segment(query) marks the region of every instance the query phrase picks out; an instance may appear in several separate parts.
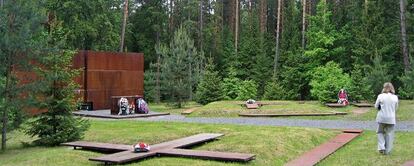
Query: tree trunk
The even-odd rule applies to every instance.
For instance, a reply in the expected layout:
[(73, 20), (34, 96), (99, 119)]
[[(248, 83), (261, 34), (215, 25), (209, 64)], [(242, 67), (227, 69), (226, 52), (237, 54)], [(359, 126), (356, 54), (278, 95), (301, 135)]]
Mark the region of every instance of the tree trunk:
[(155, 85), (156, 92), (156, 96), (155, 101), (156, 103), (160, 103), (160, 95), (161, 97), (160, 88), (160, 72), (161, 58), (159, 54), (158, 55), (157, 60), (157, 64), (156, 79), (156, 87)]
[(410, 67), (410, 65), (408, 53), (407, 39), (406, 28), (406, 24), (405, 11), (406, 13), (405, 4), (405, 0), (400, 0), (400, 19), (401, 37), (401, 41), (402, 49), (403, 59), (405, 71), (408, 71)]
[[(7, 134), (8, 113), (8, 109), (7, 104), (6, 104), (3, 106), (2, 123), (2, 137), (1, 150), (4, 151), (6, 150)], [(5, 103), (7, 103), (10, 101), (10, 90), (9, 92), (10, 85), (11, 69), (12, 69), (11, 65), (8, 65), (5, 78), (6, 78), (5, 83), (5, 92), (4, 90)], [(8, 57), (9, 61), (10, 61), (10, 56)]]
[(169, 33), (172, 34), (173, 34), (174, 21), (173, 17), (174, 19), (173, 14), (173, 0), (169, 0)]
[(3, 7), (4, 3), (4, 0), (0, 0), (0, 7)]
[(200, 12), (200, 16), (199, 27), (200, 25), (199, 32), (200, 30), (199, 35), (199, 51), (203, 51), (203, 0), (200, 0), (200, 9), (199, 7)]
[(260, 3), (260, 18), (259, 16), (260, 22), (260, 31), (263, 35), (266, 31), (267, 25), (267, 0), (261, 0)]
[(238, 33), (239, 29), (239, 0), (236, 0), (235, 9), (235, 34), (234, 33), (235, 39), (234, 43), (235, 47), (235, 53), (237, 57), (238, 51), (238, 35), (239, 31)]
[(276, 35), (276, 43), (275, 52), (274, 63), (273, 76), (276, 76), (277, 68), (278, 64), (279, 50), (279, 44), (280, 40), (279, 42), (280, 34), (281, 14), (282, 0), (278, 0), (277, 17)]
[(223, 4), (223, 18), (224, 24), (228, 25), (229, 31), (234, 32), (235, 28), (235, 22), (236, 18), (235, 17), (236, 1), (239, 1), (237, 0), (222, 0)]
[(306, 13), (307, 4), (307, 0), (301, 0), (303, 1), (302, 6), (303, 10), (302, 8), (302, 46), (303, 50), (305, 50), (306, 44), (306, 17), (307, 11)]
[(124, 5), (124, 10), (123, 15), (124, 13), (123, 20), (121, 34), (120, 48), (119, 52), (123, 52), (124, 48), (124, 46), (125, 32), (127, 20), (128, 14), (128, 1), (130, 0), (125, 0)]
[(189, 68), (189, 82), (190, 80), (189, 89), (189, 100), (192, 101), (193, 99), (193, 91), (192, 93), (193, 87), (193, 81), (192, 68), (192, 64), (190, 61)]

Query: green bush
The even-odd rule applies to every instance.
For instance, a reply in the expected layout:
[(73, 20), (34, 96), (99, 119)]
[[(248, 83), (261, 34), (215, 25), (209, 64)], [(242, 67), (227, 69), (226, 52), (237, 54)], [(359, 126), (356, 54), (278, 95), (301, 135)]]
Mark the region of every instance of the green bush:
[(209, 59), (209, 63), (207, 64), (206, 69), (204, 73), (200, 83), (198, 85), (196, 93), (196, 102), (197, 102), (204, 105), (214, 101), (218, 101), (222, 99), (223, 97), (223, 92), (221, 84), (221, 78), (218, 74), (218, 72), (214, 70), (214, 67), (212, 59)]
[(311, 95), (315, 98), (322, 102), (329, 102), (336, 101), (337, 99), (337, 93), (341, 88), (345, 88), (345, 89), (349, 88), (351, 84), (351, 80), (348, 74), (345, 74), (337, 63), (331, 61), (326, 64), (326, 65), (321, 67), (317, 67), (311, 74), (311, 78), (312, 78), (310, 82), (311, 90)]
[(273, 79), (267, 83), (265, 87), (265, 90), (263, 98), (267, 100), (277, 100), (284, 99), (283, 92), (283, 87), (278, 83), (276, 79)]
[(363, 67), (359, 65), (354, 65), (354, 69), (352, 70), (351, 75), (352, 84), (350, 88), (349, 89), (348, 94), (351, 101), (356, 101), (356, 102), (364, 100), (373, 100), (373, 98), (371, 86), (368, 82), (367, 79), (363, 73), (367, 73), (368, 72), (363, 72)]
[(222, 88), (223, 86), (224, 99), (229, 100), (233, 100), (237, 98), (238, 94), (238, 90), (241, 83), (241, 81), (240, 79), (236, 77), (236, 73), (237, 74), (234, 68), (230, 68), (229, 74), (228, 77), (223, 79)]
[(238, 88), (237, 95), (237, 100), (242, 100), (255, 99), (257, 96), (257, 89), (258, 87), (256, 82), (252, 80), (246, 80), (242, 82), (241, 83)]
[(414, 62), (414, 58), (412, 59), (411, 60), (411, 70), (405, 72), (405, 74), (399, 78), (402, 83), (402, 85), (399, 89), (400, 96), (406, 99), (414, 99)]

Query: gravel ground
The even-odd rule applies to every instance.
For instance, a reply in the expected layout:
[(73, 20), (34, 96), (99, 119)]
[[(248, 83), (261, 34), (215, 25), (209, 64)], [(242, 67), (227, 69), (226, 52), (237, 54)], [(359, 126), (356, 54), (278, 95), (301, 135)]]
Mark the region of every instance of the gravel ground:
[[(269, 126), (282, 126), (305, 127), (319, 128), (332, 129), (357, 129), (370, 130), (375, 131), (377, 127), (377, 123), (374, 121), (354, 121), (332, 120), (316, 120), (294, 119), (268, 118), (263, 118), (255, 117), (257, 118), (245, 117), (232, 118), (218, 117), (186, 117), (181, 115), (171, 114), (173, 115), (160, 116), (141, 118), (133, 118), (133, 120), (146, 121), (154, 121), (181, 122), (196, 123), (219, 124), (227, 124), (246, 125)], [(396, 131), (414, 131), (414, 121), (403, 121), (401, 122), (397, 122)], [(100, 111), (86, 111), (87, 114), (110, 114), (110, 110), (102, 110)], [(90, 118), (93, 119), (103, 119), (101, 118)], [(104, 119), (107, 120), (112, 120), (110, 119)]]
[[(220, 124), (229, 124), (246, 125), (269, 126), (283, 126), (306, 127), (318, 128), (333, 129), (357, 129), (370, 130), (375, 131), (377, 127), (377, 123), (374, 121), (353, 121), (331, 120), (316, 120), (294, 119), (266, 118), (223, 118), (191, 117), (187, 117), (179, 115), (170, 115), (166, 116), (162, 116), (145, 118), (137, 118), (133, 120), (146, 121), (155, 121), (180, 122), (197, 123)], [(404, 121), (400, 122), (397, 122), (396, 129), (398, 131), (414, 131), (414, 121)]]

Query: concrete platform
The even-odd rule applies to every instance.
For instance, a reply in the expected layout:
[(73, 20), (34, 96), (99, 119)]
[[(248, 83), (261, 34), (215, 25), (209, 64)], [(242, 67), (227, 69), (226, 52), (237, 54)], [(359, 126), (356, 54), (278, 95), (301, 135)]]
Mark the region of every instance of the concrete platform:
[(90, 117), (104, 118), (115, 119), (119, 119), (138, 118), (142, 118), (156, 116), (162, 116), (171, 114), (169, 113), (160, 113), (151, 111), (147, 114), (140, 114), (122, 115), (112, 115), (111, 116), (110, 111), (109, 109), (107, 110), (103, 110), (85, 111), (74, 111), (73, 114), (77, 116)]

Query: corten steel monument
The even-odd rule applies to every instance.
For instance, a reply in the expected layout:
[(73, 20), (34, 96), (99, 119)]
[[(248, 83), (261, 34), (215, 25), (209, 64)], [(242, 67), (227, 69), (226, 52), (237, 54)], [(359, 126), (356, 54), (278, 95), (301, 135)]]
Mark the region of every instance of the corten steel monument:
[(111, 96), (134, 96), (136, 95), (143, 96), (144, 92), (144, 57), (143, 53), (129, 53), (109, 52), (79, 51), (77, 55), (74, 57), (73, 62), (74, 68), (82, 69), (81, 70), (80, 76), (74, 80), (80, 85), (80, 89), (77, 92), (80, 98), (83, 103), (92, 103), (94, 110), (103, 109), (111, 109)]

